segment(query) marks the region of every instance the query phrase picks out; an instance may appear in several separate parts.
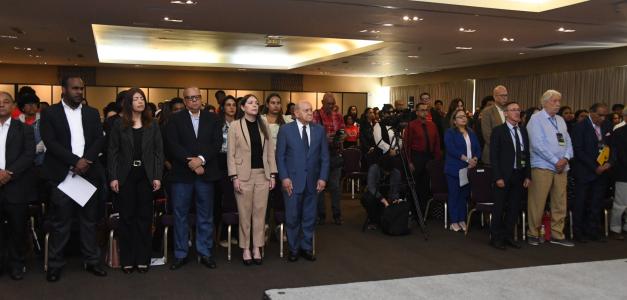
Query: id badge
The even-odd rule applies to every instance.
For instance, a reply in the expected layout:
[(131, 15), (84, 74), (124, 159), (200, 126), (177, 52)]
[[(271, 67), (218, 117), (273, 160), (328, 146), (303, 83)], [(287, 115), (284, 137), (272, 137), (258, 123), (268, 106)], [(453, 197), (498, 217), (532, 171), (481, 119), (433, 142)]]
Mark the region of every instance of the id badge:
[(521, 167), (524, 168), (526, 167), (526, 160), (521, 160)]
[(558, 132), (557, 134), (556, 132), (556, 138), (557, 136), (558, 143), (560, 146), (564, 146), (566, 145), (565, 140), (563, 134)]

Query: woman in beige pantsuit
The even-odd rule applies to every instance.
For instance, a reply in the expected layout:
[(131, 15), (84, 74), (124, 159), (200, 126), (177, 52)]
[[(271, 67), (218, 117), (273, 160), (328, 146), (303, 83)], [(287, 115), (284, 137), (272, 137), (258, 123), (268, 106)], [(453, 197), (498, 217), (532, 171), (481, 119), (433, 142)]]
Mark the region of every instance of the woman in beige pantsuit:
[[(246, 95), (238, 104), (238, 118), (231, 123), (228, 132), (228, 142), (227, 157), (228, 173), (233, 183), (239, 214), (239, 244), (243, 251), (243, 263), (250, 266), (253, 262), (258, 265), (262, 265), (262, 260), (260, 248), (264, 246), (264, 237), (265, 219), (269, 190), (274, 188), (277, 171), (273, 142), (267, 125), (260, 116), (258, 100), (254, 95)], [(252, 234), (252, 254), (250, 242)]]

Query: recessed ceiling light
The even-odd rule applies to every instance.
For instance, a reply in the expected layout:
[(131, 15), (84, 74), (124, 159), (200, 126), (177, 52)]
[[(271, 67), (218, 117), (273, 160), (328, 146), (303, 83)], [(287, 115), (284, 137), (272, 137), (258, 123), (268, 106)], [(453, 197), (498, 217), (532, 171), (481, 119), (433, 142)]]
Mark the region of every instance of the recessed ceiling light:
[(362, 30), (361, 30), (358, 32), (365, 33), (369, 31), (366, 29)]
[(378, 30), (372, 30), (369, 32), (374, 33), (380, 33), (380, 31)]
[(390, 9), (396, 9), (399, 7), (391, 6), (383, 6), (383, 8)]
[(44, 62), (45, 65), (47, 65), (47, 62)]
[(558, 32), (571, 33), (577, 31), (574, 29), (570, 29), (562, 27), (561, 27), (557, 29)]
[(197, 3), (196, 1), (188, 0), (184, 1), (180, 0), (174, 0), (170, 1), (171, 4), (188, 5), (196, 5)]
[(406, 57), (411, 58), (415, 59), (420, 57), (416, 55), (409, 55)]
[(470, 47), (462, 46), (457, 46), (456, 49), (459, 50), (471, 50), (474, 48)]
[(404, 71), (408, 71), (410, 69), (406, 68), (405, 67)]
[(501, 40), (501, 41), (506, 42), (514, 42), (514, 38), (503, 37)]
[(386, 23), (382, 24), (382, 26), (387, 27), (392, 27), (395, 25), (393, 24), (389, 23)]
[(0, 38), (11, 39), (15, 39), (19, 38), (17, 36), (9, 35), (0, 35)]
[(422, 21), (423, 19), (416, 16), (411, 17), (407, 15), (406, 15), (402, 17), (403, 21), (414, 21), (414, 22), (418, 21)]
[(31, 51), (32, 49), (33, 48), (28, 47), (24, 49), (27, 51)]
[(521, 52), (517, 53), (520, 55), (524, 55), (527, 53)]
[(163, 21), (170, 22), (180, 23), (184, 21), (181, 19), (173, 19), (166, 16), (166, 17), (163, 18)]
[(475, 29), (460, 27), (459, 30), (460, 32), (469, 33), (473, 33), (477, 31)]

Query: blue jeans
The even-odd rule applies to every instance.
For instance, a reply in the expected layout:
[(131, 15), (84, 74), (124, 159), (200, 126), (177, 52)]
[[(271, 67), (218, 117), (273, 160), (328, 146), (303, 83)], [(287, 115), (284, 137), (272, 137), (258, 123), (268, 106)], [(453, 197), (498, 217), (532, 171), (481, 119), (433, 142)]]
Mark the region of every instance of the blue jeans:
[(467, 211), (467, 202), (470, 195), (470, 183), (462, 187), (459, 186), (459, 178), (454, 176), (446, 175), (448, 186), (448, 206), (451, 224), (461, 222), (465, 222)]
[(188, 256), (189, 221), (188, 219), (192, 200), (192, 195), (195, 195), (196, 213), (196, 248), (198, 255), (205, 256), (211, 256), (211, 250), (213, 246), (213, 207), (214, 183), (197, 179), (192, 183), (185, 183), (173, 182), (171, 185), (171, 193), (172, 205), (174, 212), (174, 254), (177, 259), (182, 259)]

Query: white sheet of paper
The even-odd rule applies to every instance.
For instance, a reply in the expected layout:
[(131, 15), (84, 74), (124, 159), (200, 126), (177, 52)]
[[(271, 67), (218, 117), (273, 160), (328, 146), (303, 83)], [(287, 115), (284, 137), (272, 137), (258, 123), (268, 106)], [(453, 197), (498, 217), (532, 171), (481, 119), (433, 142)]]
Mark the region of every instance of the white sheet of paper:
[(462, 187), (468, 184), (469, 183), (468, 176), (468, 168), (464, 168), (459, 170), (459, 175), (460, 187)]
[(73, 176), (72, 177), (73, 173), (69, 172), (64, 181), (58, 185), (59, 190), (60, 190), (77, 203), (82, 207), (86, 206), (85, 205), (96, 191), (98, 189), (78, 174)]

